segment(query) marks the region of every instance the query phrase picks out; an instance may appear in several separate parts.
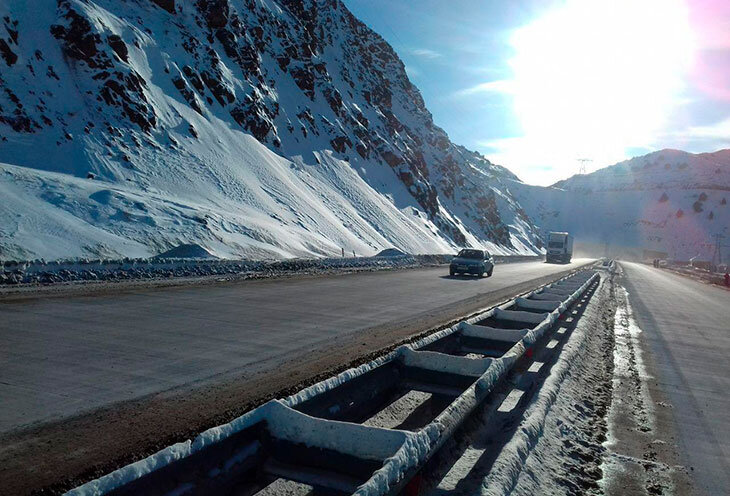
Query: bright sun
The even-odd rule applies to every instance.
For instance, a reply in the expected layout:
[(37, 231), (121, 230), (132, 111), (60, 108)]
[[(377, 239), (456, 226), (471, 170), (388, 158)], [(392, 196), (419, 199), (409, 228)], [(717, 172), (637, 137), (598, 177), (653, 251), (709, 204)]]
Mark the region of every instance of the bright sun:
[(622, 157), (628, 147), (650, 145), (653, 134), (665, 123), (683, 88), (683, 78), (691, 61), (693, 45), (687, 10), (682, 0), (567, 0), (561, 7), (515, 32), (511, 41), (516, 54), (510, 62), (514, 73), (514, 107), (529, 146), (540, 147), (545, 156), (563, 160), (572, 157), (566, 168), (575, 168), (575, 159), (585, 157), (593, 159), (596, 166), (608, 164), (617, 157)]

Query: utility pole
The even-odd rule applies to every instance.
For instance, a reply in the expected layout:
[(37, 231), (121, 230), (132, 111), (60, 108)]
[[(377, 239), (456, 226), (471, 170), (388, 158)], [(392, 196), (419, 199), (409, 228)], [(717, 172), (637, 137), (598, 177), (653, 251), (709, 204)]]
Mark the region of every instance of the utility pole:
[[(725, 236), (719, 233), (712, 236), (715, 238), (715, 249), (712, 260), (712, 266), (716, 267), (722, 264), (722, 245), (721, 241)], [(717, 258), (717, 264), (714, 263)]]
[(584, 158), (578, 158), (577, 161), (580, 162), (579, 170), (579, 174), (586, 174), (586, 162), (592, 162), (592, 159)]

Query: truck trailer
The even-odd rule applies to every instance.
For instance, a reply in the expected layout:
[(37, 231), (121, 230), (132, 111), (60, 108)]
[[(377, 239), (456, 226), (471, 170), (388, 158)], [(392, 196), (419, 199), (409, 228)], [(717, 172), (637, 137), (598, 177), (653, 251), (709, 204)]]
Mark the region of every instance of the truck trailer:
[(551, 263), (569, 263), (571, 260), (573, 252), (573, 238), (568, 232), (549, 232), (546, 256), (546, 262)]

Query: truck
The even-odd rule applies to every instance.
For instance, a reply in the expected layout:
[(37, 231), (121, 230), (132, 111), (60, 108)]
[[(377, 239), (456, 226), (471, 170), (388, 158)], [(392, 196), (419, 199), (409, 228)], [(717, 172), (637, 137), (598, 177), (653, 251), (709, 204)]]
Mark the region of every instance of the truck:
[(565, 263), (569, 263), (571, 260), (573, 252), (573, 237), (567, 232), (550, 232), (548, 236), (548, 241), (546, 253), (546, 263), (556, 263), (560, 262)]

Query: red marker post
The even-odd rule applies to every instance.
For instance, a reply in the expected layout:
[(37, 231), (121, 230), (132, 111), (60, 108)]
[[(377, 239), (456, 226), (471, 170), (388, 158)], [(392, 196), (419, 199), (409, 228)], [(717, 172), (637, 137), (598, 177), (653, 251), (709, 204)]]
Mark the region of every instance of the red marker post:
[(420, 474), (416, 474), (409, 482), (406, 486), (403, 492), (407, 496), (418, 496), (420, 493), (422, 480), (422, 476)]

